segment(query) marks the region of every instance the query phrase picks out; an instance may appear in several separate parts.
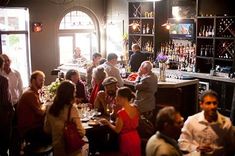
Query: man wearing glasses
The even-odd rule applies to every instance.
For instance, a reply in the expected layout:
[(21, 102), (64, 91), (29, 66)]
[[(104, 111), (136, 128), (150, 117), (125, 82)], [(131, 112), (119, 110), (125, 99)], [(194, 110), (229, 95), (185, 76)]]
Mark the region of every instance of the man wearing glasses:
[(222, 115), (217, 111), (218, 105), (218, 97), (217, 93), (211, 90), (206, 90), (208, 91), (203, 92), (200, 98), (200, 107), (202, 111), (194, 115), (189, 117), (184, 124), (181, 135), (179, 139), (179, 145), (181, 150), (190, 153), (194, 152), (198, 152), (203, 155), (224, 156), (231, 155), (234, 148), (234, 133), (232, 130), (232, 126), (231, 122), (229, 118)]

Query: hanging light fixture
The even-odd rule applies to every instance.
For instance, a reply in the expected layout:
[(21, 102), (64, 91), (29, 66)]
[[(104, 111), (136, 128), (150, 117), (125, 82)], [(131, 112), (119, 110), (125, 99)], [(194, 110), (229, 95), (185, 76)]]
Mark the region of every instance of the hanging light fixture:
[(160, 26), (162, 26), (169, 30), (170, 28), (170, 24), (168, 20), (166, 20), (168, 21)]

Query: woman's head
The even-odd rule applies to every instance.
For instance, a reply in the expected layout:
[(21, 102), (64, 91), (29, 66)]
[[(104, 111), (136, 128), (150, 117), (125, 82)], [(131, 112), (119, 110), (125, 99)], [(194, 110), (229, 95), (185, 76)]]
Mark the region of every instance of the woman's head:
[(56, 96), (50, 110), (50, 113), (54, 115), (54, 116), (58, 116), (60, 111), (64, 108), (65, 105), (69, 105), (73, 103), (75, 98), (75, 84), (73, 82), (66, 80), (62, 82), (59, 86), (56, 93)]
[(118, 104), (123, 103), (121, 102), (127, 101), (129, 102), (135, 98), (135, 96), (133, 92), (132, 92), (130, 88), (126, 87), (122, 87), (118, 89), (116, 99)]
[(93, 80), (95, 80), (97, 82), (101, 81), (105, 79), (107, 75), (103, 67), (99, 66), (94, 69), (93, 70), (93, 75), (92, 73)]

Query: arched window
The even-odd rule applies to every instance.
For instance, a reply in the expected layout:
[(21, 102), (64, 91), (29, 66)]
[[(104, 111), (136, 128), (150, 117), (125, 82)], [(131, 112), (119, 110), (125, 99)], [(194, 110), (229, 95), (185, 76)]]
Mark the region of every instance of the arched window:
[(59, 29), (59, 55), (60, 53), (59, 62), (61, 64), (72, 63), (73, 57), (73, 52), (76, 47), (79, 47), (81, 50), (81, 55), (87, 59), (87, 60), (91, 60), (92, 54), (96, 52), (99, 52), (99, 42), (98, 23), (94, 15), (88, 10), (82, 10), (81, 8), (78, 10), (74, 10), (69, 12), (64, 16), (60, 22)]

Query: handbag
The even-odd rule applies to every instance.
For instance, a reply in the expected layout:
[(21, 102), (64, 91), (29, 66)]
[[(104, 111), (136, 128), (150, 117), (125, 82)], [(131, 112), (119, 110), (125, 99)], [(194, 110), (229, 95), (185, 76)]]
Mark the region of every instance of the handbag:
[(63, 134), (64, 136), (65, 147), (65, 151), (68, 153), (72, 153), (82, 148), (82, 147), (85, 143), (85, 142), (82, 138), (77, 129), (77, 128), (76, 124), (72, 121), (70, 121), (70, 117), (71, 111), (72, 106), (70, 106), (68, 111), (68, 115), (67, 119), (64, 124)]

